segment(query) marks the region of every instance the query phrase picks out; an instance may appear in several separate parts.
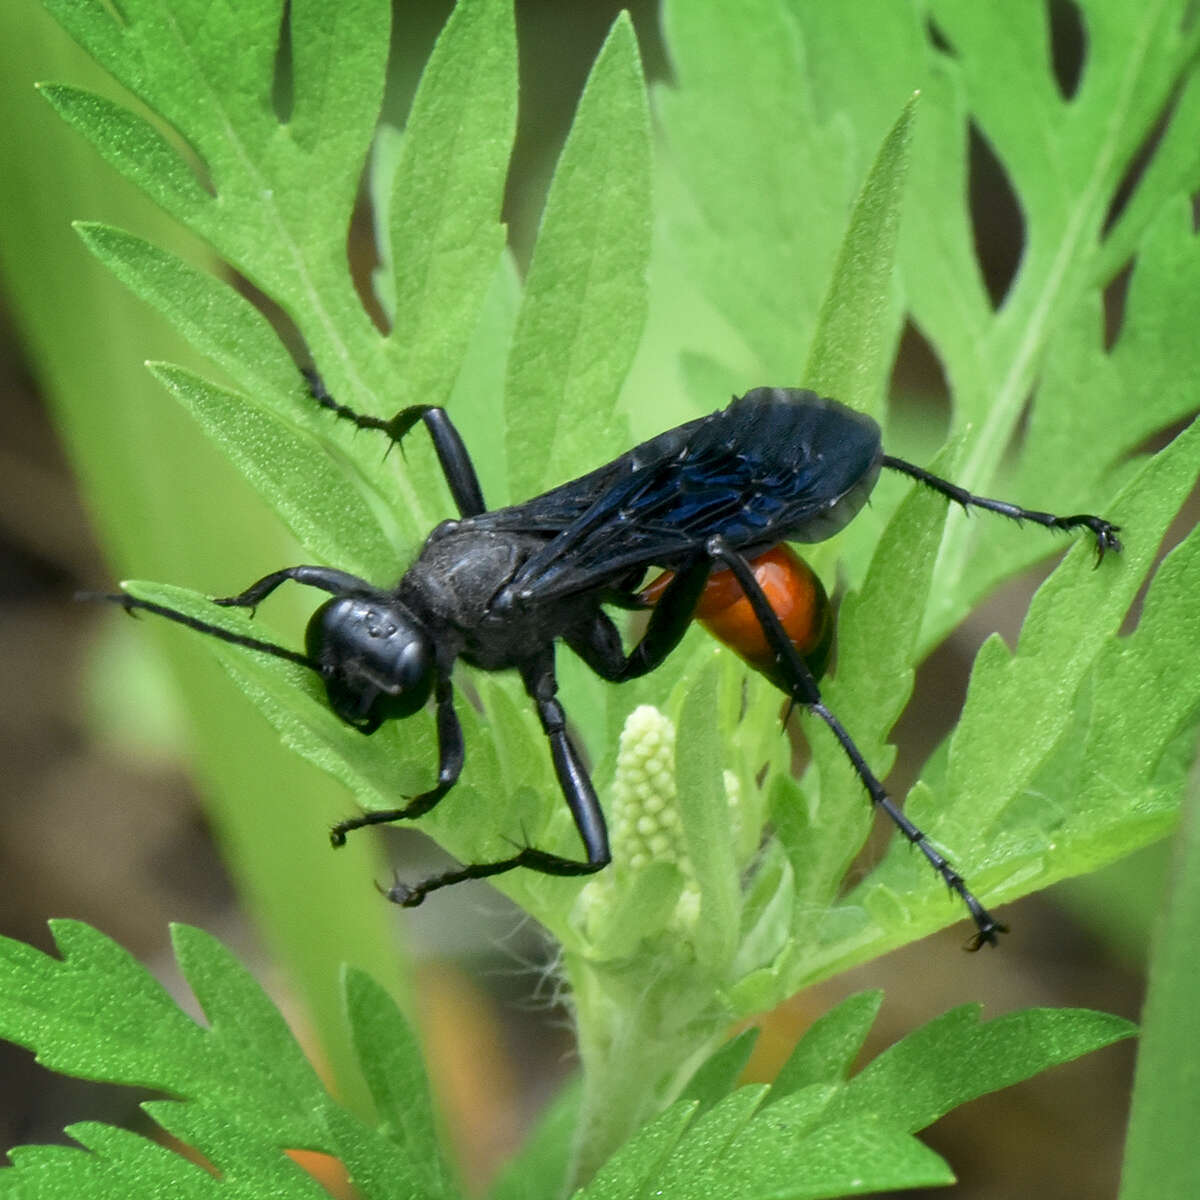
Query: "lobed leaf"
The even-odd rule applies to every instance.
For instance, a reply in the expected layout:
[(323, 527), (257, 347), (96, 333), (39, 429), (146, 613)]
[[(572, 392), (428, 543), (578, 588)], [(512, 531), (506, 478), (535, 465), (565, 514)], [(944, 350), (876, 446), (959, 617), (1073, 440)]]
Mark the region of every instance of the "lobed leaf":
[(830, 1108), (830, 1121), (870, 1115), (900, 1130), (916, 1132), (967, 1101), (1015, 1083), (1135, 1033), (1137, 1028), (1126, 1020), (1109, 1014), (1069, 1009), (1028, 1009), (979, 1023), (979, 1006), (966, 1005), (943, 1014), (879, 1055), (852, 1080)]
[[(317, 1197), (326, 1192), (282, 1151), (309, 1148), (340, 1158), (362, 1196), (380, 1200), (403, 1195), (451, 1196), (434, 1131), (417, 1045), (391, 1001), (374, 985), (355, 975), (347, 984), (351, 1019), (364, 1066), (371, 1074), (388, 1133), (375, 1132), (334, 1102), (260, 986), (219, 943), (197, 929), (178, 925), (173, 934), (179, 964), (207, 1019), (207, 1028), (187, 1017), (147, 971), (113, 943), (80, 922), (51, 923), (63, 959), (55, 959), (8, 939), (0, 940), (0, 1029), (5, 1037), (33, 1049), (41, 1062), (62, 1072), (96, 1080), (148, 1087), (175, 1097), (142, 1106), (159, 1127), (201, 1156), (217, 1174), (144, 1137), (91, 1122), (68, 1130), (84, 1149), (25, 1147), (12, 1151), (13, 1167), (0, 1173), (0, 1195), (110, 1197), (135, 1195)], [(393, 1108), (388, 1090), (406, 1079), (403, 1114)], [(390, 1078), (384, 1086), (375, 1039), (386, 1032), (383, 1042)]]
[(52, 89), (50, 98), (120, 171), (196, 233), (289, 313), (324, 371), (364, 389), (379, 356), (350, 279), (344, 244), (362, 165), (379, 110), (387, 45), (388, 7), (375, 0), (355, 0), (332, 7), (310, 0), (288, 7), (292, 110), (284, 123), (275, 107), (284, 7), (276, 0), (262, 0), (234, 9), (178, 0), (148, 0), (123, 6), (120, 18), (99, 4), (72, 5), (53, 0), (48, 6), (67, 31), (150, 109), (186, 153), (177, 153), (151, 123), (106, 101), (67, 89)]
[[(790, 163), (779, 146), (805, 153), (840, 119), (854, 132), (813, 173), (834, 196), (846, 170), (866, 170), (873, 139), (916, 88), (923, 97), (912, 135), (906, 208), (898, 239), (904, 300), (943, 363), (960, 438), (941, 471), (974, 488), (994, 477), (1032, 390), (1036, 391), (1017, 469), (997, 494), (1059, 513), (1097, 510), (1124, 527), (1125, 555), (1095, 574), (1085, 570), (1088, 548), (1076, 549), (1035, 603), (1013, 662), (996, 643), (984, 647), (944, 780), (934, 772), (910, 796), (909, 811), (951, 854), (977, 888), (1013, 895), (1120, 853), (1162, 832), (1180, 790), (1169, 750), (1200, 709), (1189, 685), (1171, 683), (1171, 704), (1139, 709), (1139, 747), (1123, 775), (1123, 820), (1075, 748), (1087, 736), (1108, 768), (1120, 753), (1089, 714), (1106, 690), (1094, 673), (1150, 568), (1161, 535), (1195, 474), (1188, 447), (1172, 447), (1157, 473), (1124, 457), (1195, 408), (1188, 366), (1197, 351), (1186, 321), (1198, 254), (1186, 194), (1200, 179), (1193, 100), (1197, 32), (1176, 2), (1125, 15), (1101, 0), (1080, 4), (1087, 42), (1080, 89), (1066, 99), (1053, 79), (1046, 9), (1030, 0), (1001, 15), (958, 0), (940, 0), (930, 8), (871, 2), (852, 12), (759, 0), (755, 22), (736, 22), (715, 4), (669, 6), (664, 19), (678, 87), (661, 97), (668, 152), (690, 188), (694, 209), (666, 190), (667, 248), (766, 363), (787, 358), (762, 354), (774, 301), (793, 296), (792, 248), (810, 249), (812, 189), (769, 186)], [(934, 498), (914, 495), (929, 523), (904, 510), (878, 545), (861, 599), (853, 594), (840, 613), (837, 676), (824, 693), (874, 767), (889, 765), (884, 736), (909, 695), (912, 667), (995, 583), (1053, 549), (1052, 539), (987, 517), (951, 513), (943, 536)], [(869, 824), (859, 785), (830, 737), (812, 734), (821, 785), (771, 781), (776, 825), (797, 882), (793, 910), (802, 923), (829, 901)], [(775, 968), (793, 983), (866, 955), (883, 927), (912, 937), (956, 914), (923, 861), (896, 840), (885, 861), (847, 901), (822, 916), (812, 955), (781, 952)], [(989, 299), (976, 259), (966, 180), (966, 136), (972, 125), (999, 157), (1020, 203), (1027, 236), (1021, 263), (1002, 305)], [(1140, 177), (1135, 205), (1106, 227), (1118, 187), (1161, 118), (1170, 140), (1163, 164)], [(1123, 327), (1111, 351), (1105, 347), (1099, 290), (1138, 251)], [(851, 583), (863, 577), (872, 530), (862, 517), (837, 542)], [(1128, 685), (1148, 696), (1164, 669), (1151, 663), (1140, 677), (1127, 662)], [(795, 211), (786, 233), (769, 222), (785, 204)], [(1170, 643), (1177, 659), (1192, 631), (1185, 620)], [(713, 150), (745, 171), (712, 171)], [(809, 253), (805, 270), (824, 281), (823, 258)], [(747, 179), (767, 184), (749, 205), (743, 199)], [(725, 259), (730, 244), (750, 270), (734, 270)], [(804, 309), (793, 300), (788, 316), (804, 333)], [(771, 247), (772, 266), (752, 269), (763, 246)], [(884, 479), (877, 492), (883, 506), (898, 487)], [(769, 120), (755, 109), (762, 96), (777, 107)]]
[(849, 1081), (844, 1079), (879, 1006), (879, 993), (862, 993), (818, 1021), (772, 1088), (745, 1086), (714, 1105), (699, 1109), (683, 1100), (646, 1127), (618, 1152), (581, 1196), (660, 1194), (683, 1197), (827, 1197), (864, 1194), (889, 1188), (931, 1186), (954, 1181), (944, 1162), (911, 1136), (957, 1105), (1133, 1034), (1134, 1026), (1120, 1018), (1081, 1010), (1028, 1010), (979, 1024), (977, 1006), (949, 1011), (882, 1053)]
[[(235, 1119), (243, 1116), (287, 1146), (303, 1146), (318, 1138), (317, 1116), (323, 1091), (316, 1076), (260, 989), (217, 944), (193, 932), (178, 934), (181, 963), (202, 1001), (212, 1005), (207, 1031), (183, 1014), (162, 987), (127, 953), (80, 922), (55, 922), (52, 929), (63, 960), (56, 960), (13, 942), (4, 943), (7, 1002), (3, 1033), (6, 1038), (34, 1049), (42, 1063), (60, 1072), (117, 1083), (147, 1087), (184, 1097), (205, 1097)], [(247, 1040), (263, 1053), (250, 1059), (245, 1056)], [(237, 994), (236, 1006), (225, 1004), (231, 991)]]

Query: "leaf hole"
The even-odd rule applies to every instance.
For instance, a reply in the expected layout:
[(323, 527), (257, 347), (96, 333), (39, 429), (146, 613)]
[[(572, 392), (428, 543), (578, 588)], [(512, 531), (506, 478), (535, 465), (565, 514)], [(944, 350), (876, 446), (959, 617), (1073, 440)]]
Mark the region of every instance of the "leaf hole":
[(1110, 353), (1119, 339), (1124, 321), (1129, 288), (1133, 270), (1133, 261), (1129, 260), (1121, 269), (1106, 285), (1103, 292), (1104, 334), (1104, 351)]
[(976, 254), (993, 307), (1000, 308), (1018, 272), (1025, 244), (1024, 220), (1018, 199), (1004, 167), (977, 125), (972, 121), (969, 127), (969, 203)]
[(381, 263), (376, 237), (377, 221), (375, 211), (365, 179), (368, 165), (360, 182), (358, 195), (348, 228), (345, 251), (352, 282), (360, 302), (378, 331), (386, 336), (390, 331), (391, 322), (382, 305), (376, 290), (374, 275)]
[(891, 398), (890, 418), (900, 430), (919, 428), (922, 444), (928, 436), (930, 446), (942, 444), (948, 434), (951, 415), (948, 386), (942, 363), (935, 350), (914, 322), (907, 320), (903, 329), (890, 377), (888, 393)]
[(896, 747), (896, 760), (886, 780), (888, 791), (895, 796), (905, 796), (928, 769), (931, 760), (959, 722), (966, 699), (968, 683), (974, 658), (989, 626), (976, 622), (973, 613), (970, 623), (956, 631), (936, 647), (915, 669), (912, 692), (906, 705), (889, 734), (889, 739)]
[(287, 0), (282, 9), (274, 65), (271, 102), (277, 119), (282, 126), (288, 124), (292, 115), (294, 103), (294, 72), (291, 24), (291, 1)]
[(1086, 52), (1086, 33), (1082, 14), (1075, 0), (1048, 0), (1048, 19), (1050, 39), (1051, 67), (1061, 95), (1067, 101), (1073, 99), (1077, 92), (1082, 75)]
[(1019, 416), (1004, 452), (1004, 462), (1014, 465), (1023, 456), (1025, 443), (1029, 435), (1034, 402), (1034, 396), (1032, 392), (1025, 399)]
[(1165, 104), (1162, 112), (1129, 160), (1121, 179), (1116, 187), (1102, 226), (1102, 238), (1106, 237), (1125, 212), (1171, 121), (1179, 101), (1181, 88), (1177, 87), (1172, 93)]
[(949, 57), (956, 57), (954, 47), (934, 18), (928, 17), (926, 23), (926, 31), (930, 42), (936, 50)]

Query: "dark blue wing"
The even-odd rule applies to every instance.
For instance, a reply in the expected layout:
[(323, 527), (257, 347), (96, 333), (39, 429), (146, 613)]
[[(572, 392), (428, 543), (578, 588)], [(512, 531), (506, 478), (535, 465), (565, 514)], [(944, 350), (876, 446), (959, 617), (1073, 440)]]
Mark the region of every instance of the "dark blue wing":
[(642, 566), (675, 567), (702, 552), (706, 539), (718, 534), (734, 547), (755, 552), (781, 541), (817, 542), (835, 534), (859, 511), (879, 474), (881, 454), (879, 427), (868, 417), (806, 390), (757, 388), (715, 413), (665, 432), (602, 468), (522, 504), (480, 515), (475, 523), (498, 529), (552, 534), (545, 547), (529, 559), (511, 585), (523, 597), (547, 597), (592, 589)]

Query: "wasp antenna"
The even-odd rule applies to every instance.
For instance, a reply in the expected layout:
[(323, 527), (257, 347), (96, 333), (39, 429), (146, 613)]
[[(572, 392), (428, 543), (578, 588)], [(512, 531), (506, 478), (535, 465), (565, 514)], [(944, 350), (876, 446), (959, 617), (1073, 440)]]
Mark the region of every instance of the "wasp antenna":
[(74, 598), (79, 601), (119, 604), (128, 614), (133, 615), (140, 611), (150, 612), (197, 631), (215, 637), (228, 643), (277, 657), (320, 673), (320, 669), (317, 663), (304, 654), (273, 643), (236, 633), (169, 607), (134, 597), (124, 592), (113, 594), (78, 592)]

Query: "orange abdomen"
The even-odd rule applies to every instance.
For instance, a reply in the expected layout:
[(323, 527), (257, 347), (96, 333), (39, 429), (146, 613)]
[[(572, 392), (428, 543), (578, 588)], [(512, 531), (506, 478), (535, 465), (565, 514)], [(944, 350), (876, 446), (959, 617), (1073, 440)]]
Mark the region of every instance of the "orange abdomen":
[[(832, 616), (830, 603), (821, 582), (803, 559), (783, 543), (750, 561), (756, 578), (788, 636), (816, 679), (825, 670), (832, 642)], [(788, 687), (780, 673), (761, 626), (734, 575), (727, 569), (712, 572), (694, 615), (712, 635), (786, 691)], [(647, 607), (655, 605), (673, 574), (665, 571), (638, 594)]]

